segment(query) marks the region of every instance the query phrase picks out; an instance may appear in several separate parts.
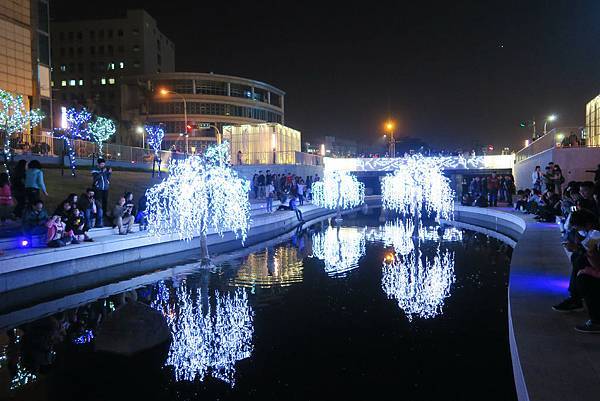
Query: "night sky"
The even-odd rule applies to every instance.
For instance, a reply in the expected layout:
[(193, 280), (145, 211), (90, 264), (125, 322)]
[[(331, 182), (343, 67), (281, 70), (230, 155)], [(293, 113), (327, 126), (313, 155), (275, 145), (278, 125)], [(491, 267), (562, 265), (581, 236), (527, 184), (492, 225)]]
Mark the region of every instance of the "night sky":
[(383, 131), (382, 122), (389, 114), (398, 120), (400, 136), (418, 137), (436, 148), (470, 148), (476, 140), (482, 145), (520, 147), (531, 132), (519, 128), (519, 121), (537, 116), (540, 127), (542, 118), (551, 113), (558, 113), (560, 126), (579, 126), (584, 124), (585, 103), (600, 93), (600, 0), (502, 1), (399, 1), (394, 5), (376, 1), (363, 1), (351, 6), (349, 2), (273, 1), (178, 1), (121, 0), (91, 1), (52, 0), (51, 5), (53, 18), (104, 17), (116, 16), (127, 8), (145, 8), (158, 22), (158, 27), (176, 44), (176, 70), (181, 71), (210, 72), (242, 76), (267, 82), (286, 91), (286, 125), (302, 130), (304, 140), (331, 134), (370, 143), (379, 140)]

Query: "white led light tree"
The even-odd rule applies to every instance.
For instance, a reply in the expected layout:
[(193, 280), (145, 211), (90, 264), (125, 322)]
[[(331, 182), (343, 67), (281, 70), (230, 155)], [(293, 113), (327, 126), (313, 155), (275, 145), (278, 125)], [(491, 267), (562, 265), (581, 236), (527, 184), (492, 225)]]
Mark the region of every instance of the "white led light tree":
[(426, 319), (435, 317), (442, 313), (445, 299), (450, 296), (451, 287), (455, 280), (454, 271), (454, 254), (449, 251), (442, 252), (438, 250), (433, 258), (424, 258), (418, 248), (405, 256), (396, 255), (393, 260), (384, 262), (382, 272), (382, 289), (390, 299), (395, 299), (410, 321), (416, 316)]
[(248, 181), (239, 177), (235, 171), (228, 165), (229, 157), (229, 144), (225, 142), (207, 149), (203, 157), (193, 156), (183, 160), (171, 160), (169, 166), (169, 174), (166, 179), (147, 190), (149, 231), (156, 235), (177, 234), (180, 239), (189, 241), (196, 236), (200, 236), (200, 248), (202, 261), (205, 265), (210, 265), (206, 236), (209, 228), (213, 228), (222, 237), (225, 231), (231, 230), (236, 237), (245, 241), (250, 222), (250, 207), (248, 196), (250, 186)]
[(22, 95), (15, 95), (10, 92), (0, 89), (0, 131), (3, 136), (3, 158), (5, 165), (11, 158), (10, 138), (14, 134), (23, 132), (39, 125), (44, 117), (44, 114), (38, 109), (27, 110), (24, 103)]
[(356, 177), (346, 172), (341, 172), (333, 170), (326, 170), (323, 179), (313, 184), (312, 189), (313, 199), (313, 203), (321, 207), (337, 210), (336, 220), (341, 220), (341, 210), (355, 207), (364, 203), (364, 184), (358, 181)]
[(454, 193), (450, 185), (450, 180), (443, 175), (441, 161), (435, 158), (427, 158), (419, 155), (405, 157), (394, 173), (382, 178), (382, 202), (385, 209), (392, 210), (404, 215), (410, 215), (418, 222), (423, 212), (428, 216), (435, 215), (436, 220), (452, 218), (454, 201)]
[(104, 144), (111, 136), (115, 134), (116, 130), (116, 126), (112, 120), (108, 118), (98, 116), (96, 119), (88, 124), (89, 128), (89, 132), (92, 139), (97, 143), (98, 147), (98, 151), (101, 156), (103, 153), (103, 148)]
[[(151, 305), (165, 316), (173, 338), (165, 365), (174, 366), (175, 381), (184, 381), (204, 380), (206, 376), (211, 376), (235, 386), (235, 363), (251, 356), (253, 348), (252, 339), (254, 331), (253, 321), (254, 313), (248, 301), (247, 292), (239, 287), (231, 293), (221, 294), (217, 291), (211, 297), (201, 291), (188, 288), (185, 282), (172, 291), (161, 281), (157, 297)], [(206, 305), (202, 303), (203, 297), (207, 299)]]
[(364, 228), (350, 227), (334, 227), (328, 226), (324, 231), (315, 233), (312, 237), (312, 256), (324, 261), (326, 273), (330, 276), (335, 277), (344, 277), (348, 272), (357, 268), (361, 257), (366, 253), (366, 231)]

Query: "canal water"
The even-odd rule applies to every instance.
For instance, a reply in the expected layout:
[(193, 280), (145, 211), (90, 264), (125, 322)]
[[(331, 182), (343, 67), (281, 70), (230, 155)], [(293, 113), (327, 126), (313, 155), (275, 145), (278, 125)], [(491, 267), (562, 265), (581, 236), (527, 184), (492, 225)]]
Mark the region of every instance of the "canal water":
[(377, 211), (348, 217), (340, 225), (330, 220), (295, 231), (287, 242), (265, 245), (242, 257), (223, 258), (210, 270), (199, 270), (196, 263), (136, 278), (131, 288), (120, 288), (116, 281), (73, 294), (63, 294), (26, 307), (29, 314), (16, 309), (4, 316), (31, 316), (15, 326), (4, 327), (0, 336), (0, 399), (23, 400), (366, 400), (516, 400), (507, 332), (507, 284), (511, 247), (478, 232), (452, 227), (414, 227), (390, 217), (385, 223)]

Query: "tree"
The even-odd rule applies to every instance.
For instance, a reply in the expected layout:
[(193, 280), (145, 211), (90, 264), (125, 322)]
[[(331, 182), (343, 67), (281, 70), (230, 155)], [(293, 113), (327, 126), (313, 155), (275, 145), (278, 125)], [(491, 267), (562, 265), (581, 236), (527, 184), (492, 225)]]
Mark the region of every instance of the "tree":
[(103, 143), (107, 141), (111, 136), (115, 134), (116, 130), (116, 126), (112, 120), (108, 118), (98, 116), (96, 119), (88, 124), (89, 128), (89, 132), (92, 139), (97, 143), (98, 147), (99, 154), (102, 155), (103, 153)]
[(451, 188), (449, 179), (443, 175), (441, 159), (418, 155), (405, 157), (397, 170), (382, 178), (382, 202), (385, 209), (396, 211), (404, 215), (410, 215), (418, 222), (423, 212), (428, 216), (435, 215), (436, 220), (452, 218), (454, 202), (454, 192)]
[(22, 95), (15, 95), (10, 92), (0, 89), (0, 130), (3, 136), (3, 159), (5, 166), (8, 170), (7, 162), (11, 160), (11, 153), (10, 140), (12, 135), (33, 128), (41, 123), (45, 115), (38, 109), (33, 109), (28, 111), (25, 107)]
[(323, 208), (334, 209), (337, 211), (336, 220), (341, 220), (341, 210), (355, 207), (364, 203), (364, 184), (358, 181), (356, 177), (346, 172), (342, 172), (331, 170), (326, 170), (322, 180), (314, 183), (312, 187), (313, 197), (313, 203)]
[(250, 185), (248, 181), (238, 177), (237, 173), (228, 165), (229, 157), (229, 143), (225, 143), (208, 148), (203, 156), (194, 156), (181, 160), (171, 160), (169, 166), (169, 174), (167, 178), (147, 191), (149, 228), (155, 235), (178, 234), (180, 239), (189, 241), (196, 236), (200, 237), (201, 258), (206, 265), (210, 264), (206, 239), (207, 232), (210, 226), (222, 237), (225, 231), (231, 230), (235, 236), (245, 242), (250, 222), (250, 207), (248, 196)]
[(158, 174), (160, 178), (161, 173), (160, 169), (161, 163), (161, 159), (160, 152), (165, 132), (161, 123), (157, 125), (145, 125), (144, 128), (146, 132), (146, 136), (148, 145), (154, 150), (154, 155), (152, 172), (152, 176), (154, 177), (155, 171), (155, 167), (158, 163)]
[(84, 108), (80, 110), (73, 108), (66, 109), (66, 126), (61, 129), (55, 129), (54, 134), (55, 137), (63, 140), (65, 151), (69, 158), (72, 177), (75, 176), (76, 165), (75, 152), (73, 146), (73, 140), (80, 139), (89, 140), (90, 138), (89, 124), (92, 117), (92, 114)]

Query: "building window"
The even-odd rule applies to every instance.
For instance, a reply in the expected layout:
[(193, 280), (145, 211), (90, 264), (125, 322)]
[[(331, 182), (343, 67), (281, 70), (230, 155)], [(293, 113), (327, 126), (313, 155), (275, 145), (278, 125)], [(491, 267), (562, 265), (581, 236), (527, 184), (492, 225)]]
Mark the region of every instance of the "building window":
[(101, 85), (106, 85), (106, 78), (102, 78), (100, 81), (101, 83)]
[(133, 35), (134, 34), (135, 35), (139, 35), (139, 29), (135, 28), (132, 30)]
[(119, 65), (120, 69), (124, 69), (125, 65), (126, 64), (122, 61), (118, 63), (120, 64)]
[(69, 56), (72, 57), (74, 56), (74, 49), (75, 48), (71, 47), (69, 49)]
[(99, 39), (102, 39), (100, 40), (104, 39), (104, 30), (100, 30), (98, 34)]
[(74, 33), (72, 32), (68, 32), (68, 38), (69, 40), (73, 40), (74, 38)]
[(84, 68), (84, 67), (83, 63), (78, 63), (78, 72), (81, 73), (83, 72)]
[(60, 32), (59, 37), (61, 41), (65, 39), (65, 34), (64, 32)]
[(95, 31), (92, 30), (90, 31), (89, 32), (90, 39), (95, 40)]
[(117, 32), (117, 36), (119, 37), (123, 37), (123, 30), (121, 29), (120, 28)]
[(67, 81), (66, 80), (62, 80), (61, 82), (61, 86), (64, 87), (68, 86), (67, 85)]
[(98, 51), (100, 55), (104, 55), (104, 46), (99, 46), (98, 49)]
[(78, 40), (82, 40), (82, 32), (78, 31), (80, 32), (77, 32), (77, 38)]
[(108, 82), (109, 82), (110, 85), (114, 85), (115, 83), (115, 79), (113, 78), (109, 78)]
[(161, 65), (161, 63), (162, 59), (160, 54), (157, 54), (157, 64), (160, 65)]
[(108, 45), (107, 47), (108, 53), (108, 55), (114, 55), (114, 49), (112, 45)]
[(66, 72), (67, 68), (67, 66), (65, 65), (60, 65), (60, 71), (62, 72)]
[(124, 47), (123, 45), (119, 45), (117, 49), (118, 49), (118, 53), (124, 53)]
[(107, 35), (110, 40), (113, 36), (113, 30), (111, 29), (107, 31)]
[(138, 61), (134, 62), (134, 68), (140, 68), (140, 63), (141, 62)]
[(76, 86), (76, 80), (72, 79), (70, 80), (69, 81), (69, 86)]
[(108, 70), (114, 70), (115, 68), (115, 64), (113, 63), (108, 63), (107, 71)]
[(78, 47), (77, 50), (77, 55), (80, 56), (83, 54), (83, 49), (82, 47)]
[[(49, 21), (48, 2), (38, 1), (38, 29), (43, 32), (48, 33), (49, 31)], [(64, 34), (62, 39), (60, 40), (64, 39)]]
[(78, 83), (79, 83), (79, 86), (83, 86), (84, 84), (84, 80), (82, 79), (80, 79)]
[(136, 52), (140, 51), (140, 47), (138, 45), (134, 45), (133, 47), (133, 51)]
[(64, 57), (66, 54), (65, 48), (60, 48), (59, 52), (60, 54), (60, 56)]

